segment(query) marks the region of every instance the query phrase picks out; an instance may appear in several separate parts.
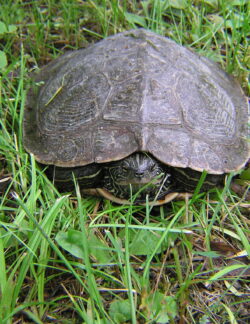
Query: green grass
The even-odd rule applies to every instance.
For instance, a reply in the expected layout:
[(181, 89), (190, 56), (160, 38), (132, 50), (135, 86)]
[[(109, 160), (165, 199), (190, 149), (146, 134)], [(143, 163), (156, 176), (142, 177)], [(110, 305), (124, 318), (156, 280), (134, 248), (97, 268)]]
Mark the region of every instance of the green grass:
[(64, 195), (59, 193), (36, 165), (34, 158), (26, 153), (22, 145), (22, 120), (26, 91), (29, 84), (29, 74), (36, 66), (40, 67), (67, 50), (85, 46), (111, 34), (138, 27), (145, 27), (164, 35), (218, 62), (238, 79), (246, 94), (250, 94), (247, 78), (250, 65), (249, 38), (250, 4), (243, 0), (221, 1), (212, 0), (202, 1), (177, 0), (165, 1), (37, 1), (12, 1), (2, 0), (0, 7), (0, 113), (1, 117), (0, 150), (0, 268), (0, 323), (28, 322), (41, 323), (151, 323), (245, 323), (249, 321), (249, 280), (249, 202), (230, 191), (230, 176), (223, 190), (215, 189), (206, 195), (197, 193), (191, 200), (176, 201), (156, 209), (138, 206), (118, 206), (100, 199), (81, 197), (79, 190), (73, 195)]

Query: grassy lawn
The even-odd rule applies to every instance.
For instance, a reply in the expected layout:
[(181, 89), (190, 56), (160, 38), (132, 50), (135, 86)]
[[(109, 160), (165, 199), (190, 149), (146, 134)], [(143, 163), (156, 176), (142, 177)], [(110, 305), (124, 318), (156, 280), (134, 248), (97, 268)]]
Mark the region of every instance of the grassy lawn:
[[(106, 200), (82, 196), (77, 185), (75, 194), (60, 194), (37, 165), (32, 155), (26, 153), (22, 144), (22, 119), (26, 96), (30, 81), (30, 73), (65, 52), (87, 46), (110, 35), (134, 28), (143, 27), (168, 37), (217, 62), (228, 72), (237, 78), (245, 93), (249, 96), (250, 49), (249, 45), (250, 25), (250, 3), (246, 0), (223, 0), (115, 1), (48, 0), (36, 1), (1, 0), (0, 8), (0, 221), (0, 323), (202, 323), (250, 323), (249, 262), (250, 251), (249, 238), (249, 217), (250, 203), (247, 199), (246, 190), (239, 196), (229, 188), (234, 174), (227, 176), (224, 188), (216, 188), (205, 194), (196, 193), (191, 199), (172, 202), (165, 206), (155, 208), (130, 205), (116, 205)], [(240, 181), (246, 183), (247, 176), (247, 170)]]

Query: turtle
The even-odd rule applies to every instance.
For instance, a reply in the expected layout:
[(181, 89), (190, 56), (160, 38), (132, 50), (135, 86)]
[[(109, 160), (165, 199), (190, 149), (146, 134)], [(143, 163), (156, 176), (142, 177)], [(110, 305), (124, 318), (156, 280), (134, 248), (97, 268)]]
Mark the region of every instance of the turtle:
[(250, 152), (248, 139), (248, 104), (243, 92), (236, 80), (228, 74), (216, 63), (165, 37), (144, 29), (137, 29), (123, 32), (106, 38), (86, 48), (67, 52), (41, 69), (34, 78), (29, 91), (24, 113), (23, 130), (23, 140), (26, 151), (33, 154), (37, 162), (47, 166), (47, 173), (59, 189), (69, 191), (74, 189), (74, 178), (77, 180), (82, 191), (89, 194), (97, 194), (119, 203), (129, 203), (131, 197), (135, 197), (133, 201), (138, 204), (149, 203), (160, 205), (184, 194), (192, 194), (196, 187), (202, 174), (207, 175), (200, 189), (204, 191), (222, 184), (226, 173), (242, 169), (249, 158)]

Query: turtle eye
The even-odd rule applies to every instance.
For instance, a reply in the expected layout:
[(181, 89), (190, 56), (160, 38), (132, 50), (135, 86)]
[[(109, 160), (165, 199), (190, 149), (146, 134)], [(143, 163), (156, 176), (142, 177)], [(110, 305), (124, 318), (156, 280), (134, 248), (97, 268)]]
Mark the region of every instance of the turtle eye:
[(156, 172), (157, 175), (159, 175), (163, 173), (163, 172), (159, 167)]

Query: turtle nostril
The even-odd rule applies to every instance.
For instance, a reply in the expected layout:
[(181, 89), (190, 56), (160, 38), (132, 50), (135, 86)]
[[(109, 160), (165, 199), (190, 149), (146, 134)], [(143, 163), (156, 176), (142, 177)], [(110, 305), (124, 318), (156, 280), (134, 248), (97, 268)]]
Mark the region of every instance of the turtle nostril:
[(135, 176), (139, 178), (143, 177), (144, 173), (143, 171), (136, 171), (135, 174)]

